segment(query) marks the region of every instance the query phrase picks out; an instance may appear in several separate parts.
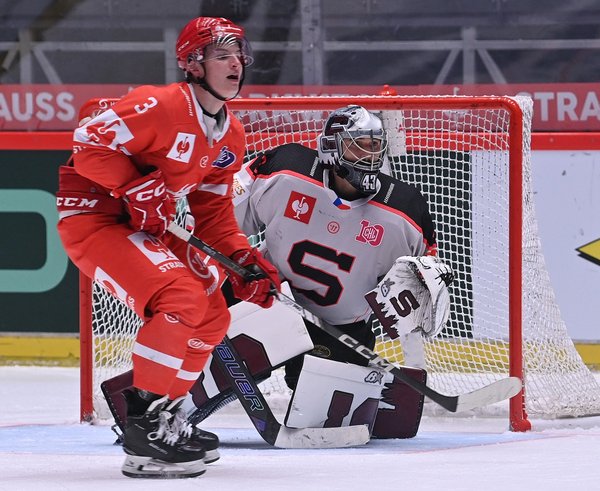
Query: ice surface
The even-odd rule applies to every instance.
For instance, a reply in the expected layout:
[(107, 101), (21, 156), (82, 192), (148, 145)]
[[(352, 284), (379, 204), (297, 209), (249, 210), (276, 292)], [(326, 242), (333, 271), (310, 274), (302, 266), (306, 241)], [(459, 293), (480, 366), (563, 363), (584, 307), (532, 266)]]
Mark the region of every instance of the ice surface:
[(137, 490), (276, 491), (282, 490), (305, 491), (371, 491), (466, 490), (583, 491), (600, 489), (600, 417), (555, 421), (534, 421), (534, 431), (526, 433), (507, 432), (507, 421), (501, 418), (424, 417), (418, 437), (408, 440), (373, 441), (361, 448), (328, 450), (283, 450), (270, 447), (256, 433), (245, 414), (229, 410), (213, 415), (202, 427), (217, 433), (222, 441), (221, 460), (211, 465), (203, 476), (194, 479), (172, 480), (147, 480), (126, 478), (119, 473), (123, 457), (121, 448), (113, 445), (114, 436), (108, 425), (79, 424), (79, 378), (77, 369), (38, 367), (0, 367), (0, 490), (36, 490), (133, 491)]

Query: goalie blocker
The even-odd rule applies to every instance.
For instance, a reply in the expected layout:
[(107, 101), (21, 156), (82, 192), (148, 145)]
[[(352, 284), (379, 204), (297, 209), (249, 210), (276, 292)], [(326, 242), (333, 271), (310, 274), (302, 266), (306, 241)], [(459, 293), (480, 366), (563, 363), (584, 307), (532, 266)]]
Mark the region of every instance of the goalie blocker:
[[(311, 427), (315, 428), (340, 427), (367, 424), (374, 438), (411, 438), (417, 434), (422, 412), (424, 396), (380, 370), (306, 355), (304, 366), (287, 411), (285, 422), (289, 428)], [(272, 371), (299, 354), (310, 352), (314, 348), (303, 321), (299, 315), (283, 307), (276, 315), (244, 302), (231, 307), (232, 321), (228, 335), (253, 377), (259, 381), (268, 378)], [(211, 357), (183, 406), (188, 413), (190, 423), (197, 424), (236, 398), (231, 387), (219, 368), (215, 360)], [(118, 427), (122, 428), (126, 421), (126, 408), (122, 394), (131, 384), (131, 378), (126, 373), (105, 381), (101, 386)], [(426, 378), (425, 370), (413, 369), (410, 375), (424, 384)], [(277, 318), (277, 329), (272, 328), (273, 318)]]

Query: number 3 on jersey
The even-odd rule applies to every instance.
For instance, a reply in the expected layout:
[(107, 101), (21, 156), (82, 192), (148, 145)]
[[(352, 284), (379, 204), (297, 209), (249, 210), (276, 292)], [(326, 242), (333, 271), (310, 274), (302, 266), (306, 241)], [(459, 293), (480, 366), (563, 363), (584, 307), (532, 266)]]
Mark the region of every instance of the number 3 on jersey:
[(143, 104), (139, 105), (139, 104), (134, 106), (134, 110), (138, 113), (140, 114), (145, 112), (151, 108), (157, 105), (158, 103), (157, 99), (153, 97), (148, 97), (148, 101)]
[(339, 270), (346, 272), (350, 272), (355, 258), (347, 254), (339, 252), (329, 247), (307, 240), (294, 244), (288, 257), (288, 262), (293, 272), (298, 275), (312, 280), (327, 287), (326, 295), (321, 295), (311, 290), (296, 289), (302, 294), (320, 306), (328, 306), (337, 303), (342, 293), (344, 287), (340, 282), (338, 277), (304, 263), (305, 255), (311, 255), (335, 264)]

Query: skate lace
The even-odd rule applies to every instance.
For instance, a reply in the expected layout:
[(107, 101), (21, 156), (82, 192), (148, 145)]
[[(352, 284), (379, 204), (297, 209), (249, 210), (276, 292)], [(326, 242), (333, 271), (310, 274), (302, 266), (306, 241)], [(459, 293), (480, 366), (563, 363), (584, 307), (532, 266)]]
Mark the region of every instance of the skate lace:
[(148, 434), (148, 439), (153, 441), (159, 439), (171, 446), (175, 445), (180, 440), (180, 432), (175, 428), (179, 428), (174, 421), (172, 425), (170, 421), (173, 416), (169, 411), (161, 411), (158, 415), (158, 429), (155, 431)]
[(172, 428), (177, 434), (186, 438), (190, 438), (193, 433), (193, 426), (189, 422), (187, 418), (184, 410), (179, 409), (174, 415)]

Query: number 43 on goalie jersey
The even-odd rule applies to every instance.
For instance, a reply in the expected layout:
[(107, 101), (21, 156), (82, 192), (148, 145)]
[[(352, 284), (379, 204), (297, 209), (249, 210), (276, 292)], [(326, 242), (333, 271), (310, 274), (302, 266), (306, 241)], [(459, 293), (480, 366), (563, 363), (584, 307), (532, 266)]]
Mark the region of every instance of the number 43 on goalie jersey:
[(265, 229), (264, 236), (267, 256), (289, 282), (297, 302), (304, 306), (317, 316), (334, 325), (346, 324), (369, 318), (371, 310), (363, 296), (378, 285), (378, 280), (386, 274), (399, 256), (418, 256), (435, 254), (436, 249), (434, 228), (426, 200), (417, 188), (381, 173), (378, 177), (378, 190), (376, 194), (350, 201), (342, 200), (329, 186), (329, 170), (318, 163), (317, 152), (299, 144), (287, 144), (270, 151), (251, 162), (235, 175), (233, 190), (233, 197), (237, 219), (245, 233), (252, 236)]

